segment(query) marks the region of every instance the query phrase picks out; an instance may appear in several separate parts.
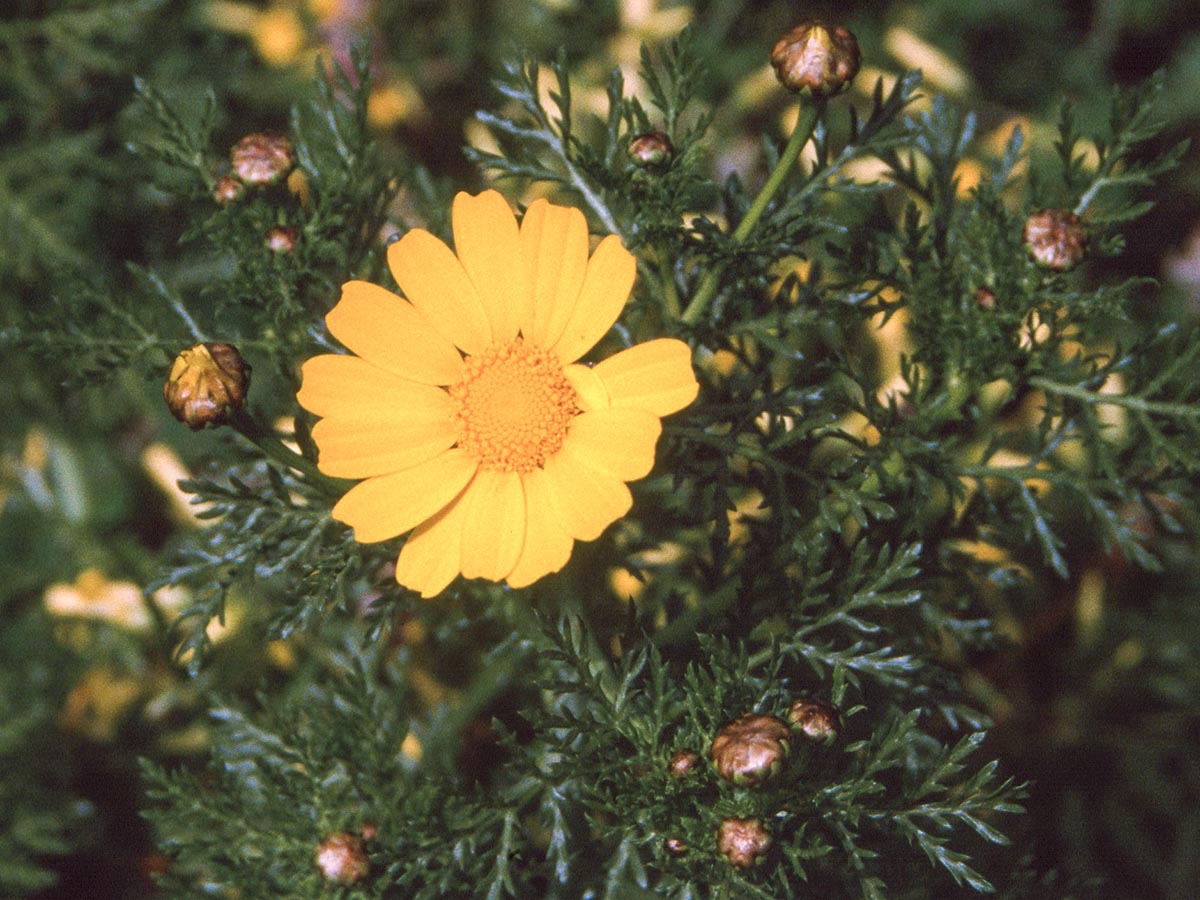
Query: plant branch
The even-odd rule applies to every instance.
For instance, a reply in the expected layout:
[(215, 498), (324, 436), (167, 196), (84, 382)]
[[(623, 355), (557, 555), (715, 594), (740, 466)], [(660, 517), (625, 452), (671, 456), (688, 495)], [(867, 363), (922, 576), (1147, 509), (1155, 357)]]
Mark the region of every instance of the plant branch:
[[(811, 138), (819, 117), (824, 108), (824, 101), (814, 98), (812, 103), (803, 106), (793, 132), (777, 164), (732, 236), (734, 244), (742, 244), (753, 230), (799, 157), (800, 153)], [(706, 276), (682, 316), (682, 321), (688, 324), (695, 324), (716, 294), (721, 273), (720, 267), (714, 267)]]

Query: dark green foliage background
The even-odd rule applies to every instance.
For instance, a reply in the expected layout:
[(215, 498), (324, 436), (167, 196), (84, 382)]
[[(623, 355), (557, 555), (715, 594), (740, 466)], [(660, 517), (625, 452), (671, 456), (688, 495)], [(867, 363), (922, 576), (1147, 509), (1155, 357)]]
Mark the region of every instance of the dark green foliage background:
[[(1157, 0), (817, 4), (694, 2), (691, 32), (679, 45), (648, 31), (648, 91), (632, 104), (606, 75), (623, 24), (618, 3), (383, 2), (357, 74), (265, 66), (244, 37), (213, 27), (209, 4), (184, 0), (13, 0), (0, 11), (0, 408), (0, 896), (42, 897), (253, 896), (786, 896), (800, 888), (831, 896), (966, 897), (987, 878), (1004, 897), (1189, 898), (1200, 886), (1195, 846), (1200, 820), (1197, 498), (1197, 284), (1153, 284), (1200, 224), (1200, 156), (1173, 151), (1200, 123), (1200, 37), (1190, 5)], [(335, 487), (296, 476), (228, 432), (187, 433), (161, 406), (161, 379), (174, 354), (196, 338), (235, 339), (255, 367), (251, 412), (263, 421), (294, 413), (295, 364), (321, 348), (320, 320), (348, 276), (385, 281), (380, 225), (447, 230), (450, 197), (507, 174), (559, 184), (599, 230), (618, 230), (643, 266), (625, 324), (635, 339), (666, 330), (743, 362), (727, 379), (702, 371), (702, 403), (668, 422), (655, 475), (636, 486), (635, 515), (524, 597), (473, 584), (426, 605), (398, 590), (384, 568), (396, 547), (362, 548), (325, 515)], [(908, 192), (794, 180), (745, 246), (709, 221), (679, 225), (686, 210), (740, 218), (778, 149), (782, 91), (750, 103), (738, 89), (797, 17), (829, 14), (856, 31), (870, 66), (902, 73), (886, 49), (890, 29), (906, 27), (959, 62), (974, 89), (901, 123), (911, 79), (874, 101), (855, 96), (863, 153), (885, 161)], [(1095, 177), (1071, 164), (1073, 135), (1108, 137), (1109, 186), (1090, 209), (1094, 254), (1083, 273), (1047, 278), (1024, 257), (1019, 216), (1001, 200), (1014, 157), (994, 159), (994, 184), (957, 200), (949, 177), (973, 138), (1015, 115), (1058, 124), (1064, 150), (1034, 141), (1025, 205), (1075, 204)], [(848, 713), (842, 742), (796, 762), (764, 792), (733, 790), (707, 770), (685, 785), (668, 778), (663, 762), (680, 745), (704, 750), (719, 724), (748, 709), (779, 713), (804, 691), (835, 699)], [(175, 631), (138, 637), (101, 624), (83, 648), (58, 641), (41, 596), (90, 565), (142, 584), (188, 583), (194, 606)], [(310, 203), (281, 188), (223, 210), (209, 196), (229, 146), (258, 128), (291, 131), (309, 181)], [(64, 733), (58, 711), (83, 671), (107, 662), (138, 672), (158, 697), (127, 712), (110, 742)], [(885, 284), (906, 298), (921, 376), (905, 403), (881, 404), (864, 320), (890, 303)], [(179, 530), (137, 459), (150, 441), (167, 441), (201, 476), (190, 486), (221, 518), (205, 532)], [(332, 890), (311, 864), (316, 839), (370, 820), (379, 826), (368, 883)], [(728, 814), (772, 816), (780, 849), (755, 873), (735, 874), (710, 848), (715, 823)], [(366, 124), (368, 61), (413, 82), (432, 116), (373, 132)], [(637, 604), (615, 609), (602, 584), (613, 561), (682, 538), (686, 561), (657, 571)], [(559, 60), (559, 71), (609, 88), (608, 121), (543, 108), (529, 80)], [(1120, 348), (1112, 358), (1063, 356), (1064, 330), (1027, 353), (1011, 337), (1033, 308), (1065, 309), (1089, 341)], [(677, 160), (654, 178), (626, 164), (623, 141), (649, 124), (671, 130)], [(1132, 440), (1106, 443), (1094, 393), (1113, 371), (1126, 378)], [(724, 510), (751, 488), (776, 512), (731, 552)], [(1046, 394), (1033, 427), (1014, 427), (1023, 394), (993, 404), (981, 387), (999, 378)], [(828, 432), (847, 412), (861, 413), (885, 438), (829, 451)], [(670, 319), (710, 270), (722, 273), (716, 302), (688, 326)], [(818, 264), (771, 301), (772, 262), (800, 247)], [(832, 168), (854, 127), (840, 97), (817, 140)], [(714, 180), (713, 166), (739, 141), (764, 152), (744, 179)], [(479, 112), (501, 139), (502, 155), (462, 150), (464, 124)], [(51, 454), (39, 481), (16, 465), (33, 427), (49, 435)], [(1084, 572), (1108, 580), (1100, 619), (1085, 622), (1076, 602)], [(277, 223), (301, 229), (296, 254), (266, 257), (259, 236)], [(245, 612), (233, 638), (209, 649), (203, 626), (229, 605)], [(955, 551), (955, 540), (985, 539), (1010, 551), (1000, 566)], [(1031, 467), (999, 473), (973, 447), (1028, 453)], [(290, 636), (293, 667), (265, 663), (263, 644)], [(430, 702), (412, 673), (433, 676), (457, 702)], [(159, 888), (144, 875), (158, 846), (173, 860)], [(1082, 468), (1058, 464), (1055, 449), (1082, 436)], [(682, 834), (693, 849), (683, 862), (666, 857), (661, 840)], [(1003, 299), (993, 315), (973, 303), (981, 280)], [(980, 486), (959, 518), (950, 509), (965, 477)], [(410, 731), (425, 749), (419, 765), (396, 751)], [(1026, 487), (1026, 475), (1054, 483), (1047, 496)]]

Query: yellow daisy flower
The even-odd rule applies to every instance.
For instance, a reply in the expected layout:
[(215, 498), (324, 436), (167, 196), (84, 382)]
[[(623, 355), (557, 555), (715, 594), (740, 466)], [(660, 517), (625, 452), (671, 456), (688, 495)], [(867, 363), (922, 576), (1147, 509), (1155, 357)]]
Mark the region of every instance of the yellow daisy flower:
[(349, 281), (326, 319), (330, 332), (355, 355), (321, 355), (303, 364), (299, 403), (322, 419), (312, 429), (323, 473), (360, 480), (333, 508), (334, 518), (354, 528), (356, 540), (369, 544), (411, 532), (397, 561), (396, 580), (428, 597), (439, 593), (459, 574), (525, 586), (565, 565), (575, 540), (593, 540), (633, 504), (626, 483), (649, 474), (663, 417), (686, 407), (698, 393), (688, 345), (675, 339), (657, 339), (626, 349), (592, 367), (576, 362), (610, 330), (626, 303), (636, 272), (635, 260), (614, 235), (603, 239), (589, 259), (587, 226), (581, 211), (537, 200), (519, 224), (501, 194), (489, 190), (477, 196), (458, 193), (451, 212), (456, 253), (426, 230), (413, 230), (388, 248), (388, 263), (404, 298), (367, 282)]

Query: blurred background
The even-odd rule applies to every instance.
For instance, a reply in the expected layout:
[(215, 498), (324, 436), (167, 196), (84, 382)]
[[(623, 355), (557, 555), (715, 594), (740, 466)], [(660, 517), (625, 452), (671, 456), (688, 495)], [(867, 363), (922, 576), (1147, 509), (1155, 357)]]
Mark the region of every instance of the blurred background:
[[(154, 132), (152, 117), (134, 89), (140, 77), (187, 119), (200, 117), (209, 87), (217, 99), (210, 152), (217, 168), (237, 139), (260, 130), (287, 131), (291, 106), (312, 95), (316, 66), (349, 65), (350, 47), (365, 39), (373, 84), (367, 112), (381, 158), (398, 172), (422, 174), (403, 183), (390, 220), (403, 222), (410, 193), (479, 189), (485, 182), (462, 148), (495, 149), (495, 138), (473, 113), (504, 105), (490, 79), (518, 55), (568, 59), (576, 108), (604, 114), (609, 73), (619, 66), (629, 92), (639, 91), (638, 54), (690, 26), (708, 60), (697, 95), (716, 115), (709, 147), (712, 169), (754, 183), (763, 176), (762, 138), (782, 136), (796, 111), (791, 97), (778, 89), (766, 59), (777, 37), (802, 18), (829, 18), (855, 31), (865, 57), (855, 96), (914, 67), (923, 70), (926, 98), (937, 92), (978, 115), (978, 159), (995, 157), (1018, 124), (1032, 156), (1052, 154), (1063, 99), (1075, 106), (1083, 131), (1103, 130), (1115, 85), (1134, 85), (1165, 69), (1164, 131), (1147, 154), (1194, 134), (1200, 121), (1200, 4), (1175, 0), (951, 0), (833, 3), (630, 0), (61, 0), (7, 0), (0, 10), (0, 346), (7, 386), (0, 399), (0, 896), (134, 898), (153, 896), (152, 874), (164, 865), (140, 816), (139, 756), (167, 762), (195, 759), (207, 747), (206, 691), (245, 695), (265, 684), (292, 691), (321, 667), (301, 637), (264, 643), (254, 604), (244, 597), (210, 633), (217, 645), (209, 664), (191, 678), (175, 663), (168, 625), (189, 599), (166, 587), (143, 600), (176, 536), (203, 526), (174, 483), (202, 469), (219, 435), (193, 435), (171, 419), (161, 401), (161, 382), (129, 372), (102, 372), (106, 335), (77, 331), (89, 365), (48, 368), (21, 352), (30, 322), (61, 306), (83, 307), (97, 294), (135, 293), (139, 265), (157, 271), (182, 293), (212, 277), (211, 263), (189, 244), (187, 229), (209, 197), (175, 192), (129, 148)], [(1071, 547), (1073, 577), (1042, 597), (996, 610), (1009, 646), (971, 669), (972, 689), (997, 723), (991, 746), (1012, 775), (1036, 782), (1018, 838), (1034, 849), (1036, 869), (1082, 896), (1189, 898), (1200, 895), (1200, 579), (1200, 547), (1162, 530), (1145, 510), (1130, 509), (1164, 567), (1152, 575), (1100, 547)], [(1152, 189), (1155, 209), (1126, 229), (1127, 251), (1088, 276), (1144, 275), (1162, 282), (1140, 310), (1147, 328), (1194, 325), (1200, 310), (1200, 147), (1192, 147), (1177, 170)], [(959, 168), (964, 191), (984, 169), (969, 156)]]

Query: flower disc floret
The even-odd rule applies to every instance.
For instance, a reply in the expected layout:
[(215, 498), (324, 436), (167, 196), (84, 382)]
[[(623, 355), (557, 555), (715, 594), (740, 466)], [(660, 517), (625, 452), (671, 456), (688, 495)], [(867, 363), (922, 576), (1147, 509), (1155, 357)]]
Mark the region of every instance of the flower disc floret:
[(571, 422), (580, 411), (576, 394), (556, 356), (518, 337), (510, 343), (489, 348), (483, 353), (465, 358), (465, 378), (448, 388), (454, 408), (452, 416), (458, 431), (458, 446), (477, 457), (482, 467), (500, 471), (526, 473), (544, 465), (547, 459), (561, 448)]

